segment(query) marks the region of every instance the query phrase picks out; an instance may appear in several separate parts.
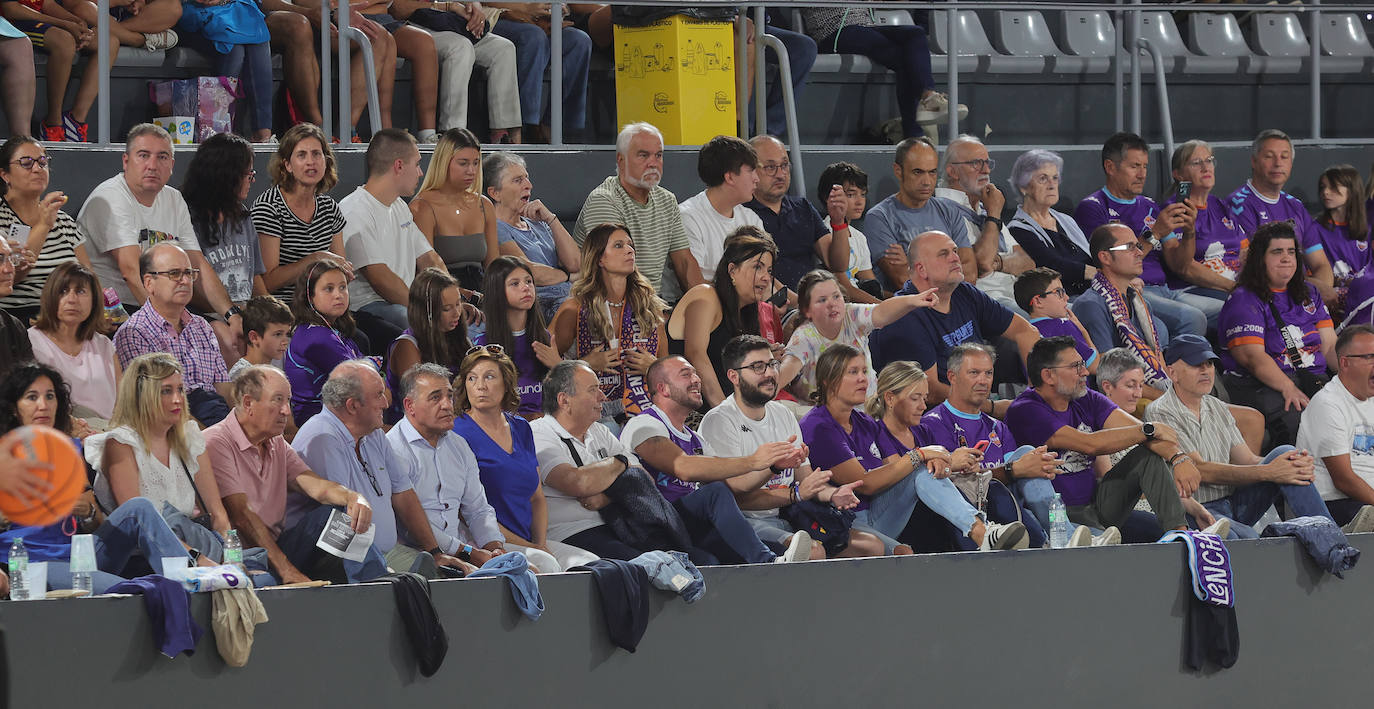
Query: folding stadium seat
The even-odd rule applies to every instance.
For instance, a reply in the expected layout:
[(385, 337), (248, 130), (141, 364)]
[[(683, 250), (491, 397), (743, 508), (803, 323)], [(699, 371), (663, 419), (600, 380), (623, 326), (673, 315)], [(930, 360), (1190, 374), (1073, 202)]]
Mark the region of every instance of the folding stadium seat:
[[(966, 71), (965, 60), (973, 59), (977, 68), (990, 73), (1039, 73), (1045, 67), (1045, 58), (1041, 56), (1011, 56), (998, 52), (991, 44), (975, 11), (964, 10), (957, 13), (956, 26), (960, 72)], [(932, 11), (931, 30), (932, 50), (947, 55), (949, 44), (947, 11)]]
[(1085, 73), (1100, 73), (1110, 70), (1112, 58), (1117, 54), (1117, 40), (1115, 28), (1111, 16), (1105, 11), (1089, 10), (1091, 11), (1065, 11), (1061, 13), (1061, 44), (1070, 56), (1082, 58), (1086, 61)]
[[(1254, 39), (1257, 52), (1272, 57), (1286, 57), (1297, 65), (1289, 71), (1298, 71), (1306, 64), (1304, 60), (1310, 57), (1311, 47), (1302, 26), (1302, 19), (1295, 13), (1258, 13), (1254, 19)], [(1322, 73), (1358, 73), (1364, 71), (1368, 55), (1359, 53), (1359, 44), (1369, 44), (1357, 17), (1349, 14), (1344, 21), (1338, 14), (1334, 25), (1324, 17), (1322, 23), (1323, 56), (1321, 60)]]
[(1093, 59), (1086, 57), (1068, 56), (1059, 49), (1050, 33), (1048, 24), (1040, 11), (996, 11), (996, 42), (998, 50), (1013, 56), (1043, 57), (1049, 70), (1056, 73), (1086, 73)]
[(1257, 13), (1252, 19), (1251, 29), (1253, 46), (1257, 55), (1264, 58), (1263, 69), (1266, 73), (1296, 73), (1302, 69), (1305, 57), (1310, 56), (1310, 47), (1297, 16), (1291, 13)]
[(1236, 58), (1240, 63), (1241, 68), (1251, 73), (1258, 73), (1263, 71), (1265, 57), (1255, 57), (1247, 44), (1235, 15), (1231, 13), (1194, 13), (1189, 16), (1189, 48), (1195, 53), (1205, 57), (1223, 57)]
[(1240, 59), (1236, 57), (1220, 56), (1195, 56), (1185, 45), (1181, 34), (1171, 14), (1163, 12), (1143, 12), (1141, 22), (1141, 35), (1159, 49), (1165, 60), (1167, 70), (1177, 71), (1181, 73), (1235, 73), (1240, 67)]
[(1322, 66), (1324, 71), (1330, 57), (1345, 60), (1358, 58), (1366, 65), (1374, 64), (1374, 47), (1371, 47), (1368, 36), (1358, 15), (1351, 13), (1324, 14), (1319, 24), (1321, 32), (1320, 36), (1323, 55)]

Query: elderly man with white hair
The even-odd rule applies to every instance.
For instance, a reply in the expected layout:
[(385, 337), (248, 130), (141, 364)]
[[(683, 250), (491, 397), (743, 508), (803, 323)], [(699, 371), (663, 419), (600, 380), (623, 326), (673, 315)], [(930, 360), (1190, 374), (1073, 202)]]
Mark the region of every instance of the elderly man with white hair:
[[(619, 133), (616, 143), (617, 174), (608, 177), (589, 194), (579, 215), (573, 234), (574, 240), (581, 246), (590, 230), (603, 223), (623, 224), (634, 241), (637, 267), (666, 303), (673, 304), (688, 289), (705, 281), (690, 249), (691, 244), (683, 224), (676, 196), (662, 186), (664, 144), (661, 132), (651, 124), (641, 122), (626, 125)], [(671, 274), (667, 267), (671, 261)]]

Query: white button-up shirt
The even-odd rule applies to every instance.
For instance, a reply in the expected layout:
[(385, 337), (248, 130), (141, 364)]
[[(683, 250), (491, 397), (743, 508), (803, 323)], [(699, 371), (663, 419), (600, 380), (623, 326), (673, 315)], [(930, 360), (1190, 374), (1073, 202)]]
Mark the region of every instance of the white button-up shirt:
[(446, 553), (455, 555), (465, 543), (480, 548), (492, 542), (504, 542), (505, 538), (499, 527), (495, 511), (488, 502), (479, 477), (479, 467), (473, 452), (463, 439), (450, 431), (445, 433), (437, 446), (431, 446), (406, 417), (385, 434), (396, 455), (411, 462), (409, 468), (414, 488), (439, 546)]

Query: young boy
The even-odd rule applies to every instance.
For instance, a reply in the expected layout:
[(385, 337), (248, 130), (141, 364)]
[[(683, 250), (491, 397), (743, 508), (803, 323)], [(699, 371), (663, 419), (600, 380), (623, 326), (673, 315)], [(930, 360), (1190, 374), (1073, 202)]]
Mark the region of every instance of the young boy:
[(1069, 308), (1069, 296), (1063, 287), (1060, 273), (1050, 268), (1038, 267), (1023, 272), (1017, 278), (1013, 287), (1013, 295), (1018, 306), (1030, 315), (1030, 321), (1044, 337), (1061, 336), (1071, 336), (1077, 341), (1076, 350), (1086, 363), (1091, 374), (1097, 374), (1098, 353), (1088, 334)]
[(866, 238), (858, 229), (852, 226), (853, 220), (861, 219), (865, 211), (868, 179), (866, 174), (858, 165), (848, 162), (837, 162), (829, 165), (822, 171), (818, 183), (817, 198), (822, 214), (827, 214), (827, 205), (833, 190), (840, 189), (847, 204), (845, 220), (849, 225), (850, 259), (845, 273), (835, 270), (846, 297), (852, 302), (875, 303), (880, 301), (884, 296), (875, 275)]
[(251, 365), (270, 364), (281, 359), (288, 348), (293, 318), (288, 307), (275, 296), (253, 296), (242, 310), (242, 324), (246, 346), (246, 355), (238, 360), (228, 372), (231, 379), (241, 370)]

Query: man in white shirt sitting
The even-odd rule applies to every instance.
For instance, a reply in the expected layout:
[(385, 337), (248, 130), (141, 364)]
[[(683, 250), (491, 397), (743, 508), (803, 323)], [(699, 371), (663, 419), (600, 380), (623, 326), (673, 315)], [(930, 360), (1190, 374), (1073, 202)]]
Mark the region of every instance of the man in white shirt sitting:
[(753, 199), (753, 193), (759, 181), (756, 171), (758, 164), (757, 154), (750, 144), (734, 136), (717, 136), (701, 146), (698, 157), (698, 175), (706, 185), (706, 189), (679, 204), (682, 221), (691, 245), (690, 249), (706, 282), (713, 282), (725, 239), (741, 226), (755, 226), (763, 230), (762, 221), (754, 211), (741, 205)]
[(1297, 437), (1297, 447), (1310, 451), (1314, 459), (1315, 485), (1333, 518), (1349, 533), (1374, 531), (1374, 445), (1374, 329), (1365, 324), (1344, 328), (1335, 345), (1338, 372), (1311, 400), (1303, 414)]

